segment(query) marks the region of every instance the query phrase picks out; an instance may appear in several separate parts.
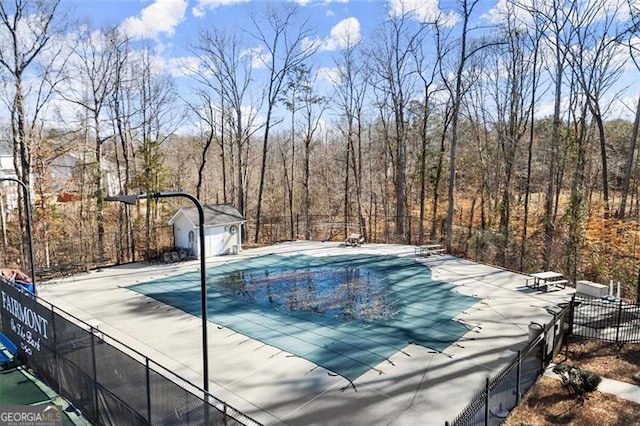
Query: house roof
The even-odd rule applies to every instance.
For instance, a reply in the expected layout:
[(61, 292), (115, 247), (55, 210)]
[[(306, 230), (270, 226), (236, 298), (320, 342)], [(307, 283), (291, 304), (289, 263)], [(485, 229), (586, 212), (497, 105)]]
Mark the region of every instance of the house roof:
[[(246, 220), (234, 206), (223, 204), (203, 205), (205, 227), (206, 226), (215, 226), (242, 223), (246, 222)], [(195, 226), (199, 226), (198, 210), (195, 206), (194, 207), (180, 208), (172, 217), (168, 222), (171, 226), (175, 222), (180, 214), (185, 215), (190, 222)]]

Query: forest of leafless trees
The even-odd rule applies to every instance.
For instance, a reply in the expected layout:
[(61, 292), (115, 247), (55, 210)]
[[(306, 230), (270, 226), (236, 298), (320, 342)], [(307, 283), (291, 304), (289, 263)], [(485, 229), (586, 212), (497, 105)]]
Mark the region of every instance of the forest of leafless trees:
[[(640, 171), (636, 146), (640, 121), (640, 5), (634, 0), (591, 0), (583, 2), (556, 0), (509, 1), (493, 19), (478, 26), (477, 0), (458, 0), (456, 11), (419, 20), (411, 11), (384, 17), (374, 35), (365, 40), (347, 33), (332, 57), (332, 65), (320, 67), (316, 60), (320, 47), (309, 19), (289, 3), (264, 4), (246, 20), (242, 33), (202, 27), (198, 39), (184, 48), (193, 60), (183, 65), (188, 91), (160, 65), (149, 42), (129, 37), (115, 25), (71, 22), (58, 1), (14, 0), (0, 2), (0, 125), (2, 149), (12, 155), (14, 175), (32, 188), (33, 232), (38, 267), (69, 261), (62, 256), (124, 262), (139, 258), (138, 250), (166, 244), (163, 226), (179, 205), (170, 200), (144, 202), (132, 207), (105, 202), (106, 195), (182, 191), (195, 194), (203, 203), (232, 203), (248, 220), (243, 237), (246, 244), (265, 244), (290, 239), (340, 240), (353, 231), (363, 234), (368, 242), (416, 244), (439, 240), (453, 254), (523, 272), (555, 269), (573, 280), (622, 281), (626, 297), (635, 299), (639, 276)], [(22, 200), (15, 212), (2, 210), (3, 262), (20, 262), (26, 241)], [(75, 159), (63, 184), (56, 174), (64, 157)], [(3, 205), (14, 186), (3, 185)]]

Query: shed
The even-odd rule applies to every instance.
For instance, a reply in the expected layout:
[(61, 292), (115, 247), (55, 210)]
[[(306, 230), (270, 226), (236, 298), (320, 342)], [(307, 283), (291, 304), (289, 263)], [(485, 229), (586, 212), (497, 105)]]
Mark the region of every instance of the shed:
[[(204, 216), (205, 252), (207, 257), (228, 254), (238, 254), (241, 250), (241, 226), (247, 221), (234, 206), (223, 204), (203, 205)], [(176, 249), (185, 249), (189, 254), (199, 257), (199, 221), (197, 208), (195, 207), (181, 208), (169, 219), (168, 224), (173, 226), (174, 238)]]

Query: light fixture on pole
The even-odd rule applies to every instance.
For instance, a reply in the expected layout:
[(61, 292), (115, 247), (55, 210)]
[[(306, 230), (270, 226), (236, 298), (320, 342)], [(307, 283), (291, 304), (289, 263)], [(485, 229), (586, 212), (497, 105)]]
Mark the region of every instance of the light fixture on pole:
[(23, 196), (25, 207), (25, 213), (27, 221), (26, 225), (27, 227), (27, 233), (29, 241), (29, 254), (31, 277), (32, 282), (33, 286), (33, 290), (34, 294), (37, 294), (37, 290), (35, 285), (36, 281), (35, 271), (34, 254), (33, 243), (32, 226), (31, 207), (30, 209), (29, 192), (27, 186), (20, 180), (16, 178), (10, 177), (0, 177), (0, 181), (10, 181), (18, 183), (22, 187), (24, 195)]
[(149, 194), (123, 195), (105, 197), (105, 201), (116, 201), (131, 205), (135, 205), (139, 199), (153, 199), (177, 197), (183, 197), (187, 198), (193, 202), (198, 210), (199, 220), (200, 265), (201, 277), (200, 283), (201, 289), (202, 331), (203, 363), (204, 389), (208, 394), (209, 390), (208, 352), (207, 323), (208, 325), (207, 312), (207, 303), (205, 247), (204, 230), (204, 210), (202, 205), (198, 199), (189, 193), (181, 192), (160, 192)]

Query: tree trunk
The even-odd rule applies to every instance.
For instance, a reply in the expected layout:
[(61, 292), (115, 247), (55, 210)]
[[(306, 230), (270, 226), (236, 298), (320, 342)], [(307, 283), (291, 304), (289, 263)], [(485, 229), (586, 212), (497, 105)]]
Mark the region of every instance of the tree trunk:
[[(454, 208), (455, 209), (454, 199), (456, 183), (456, 153), (458, 138), (458, 126), (461, 103), (462, 103), (462, 75), (464, 70), (466, 59), (466, 45), (467, 29), (469, 18), (469, 14), (464, 12), (460, 46), (460, 54), (456, 77), (454, 96), (452, 108), (451, 143), (449, 157), (449, 173), (448, 204), (446, 230), (446, 252), (452, 253)], [(467, 3), (466, 0), (463, 3), (466, 10)]]
[(627, 155), (627, 161), (624, 170), (624, 180), (622, 184), (622, 196), (620, 199), (620, 209), (618, 212), (620, 219), (624, 219), (626, 215), (627, 205), (627, 198), (629, 195), (629, 187), (631, 180), (631, 172), (633, 169), (633, 164), (635, 160), (636, 150), (636, 145), (638, 141), (638, 129), (640, 126), (640, 97), (638, 97), (638, 103), (636, 107), (636, 116), (633, 122), (633, 130), (631, 134), (631, 141), (629, 149), (629, 155)]
[(549, 158), (548, 181), (546, 194), (544, 227), (545, 237), (545, 244), (543, 261), (545, 270), (549, 270), (551, 262), (552, 248), (555, 230), (554, 220), (556, 168), (560, 135), (561, 117), (560, 119), (561, 109), (563, 62), (559, 60), (556, 65), (554, 108), (551, 143)]
[(632, 171), (635, 160), (635, 153), (638, 136), (638, 133), (640, 125), (640, 97), (639, 97), (636, 110), (632, 134), (630, 140), (630, 147), (629, 152), (626, 158), (625, 171), (622, 192), (619, 212), (618, 212), (620, 219), (624, 219), (626, 215), (626, 205), (629, 192)]

